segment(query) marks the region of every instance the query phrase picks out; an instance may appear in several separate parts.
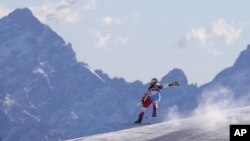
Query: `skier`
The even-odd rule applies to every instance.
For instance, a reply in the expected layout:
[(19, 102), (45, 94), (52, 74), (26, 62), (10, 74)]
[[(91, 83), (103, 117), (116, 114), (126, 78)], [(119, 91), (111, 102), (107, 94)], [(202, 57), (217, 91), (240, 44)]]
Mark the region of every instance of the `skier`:
[(178, 82), (174, 82), (167, 85), (168, 86), (164, 86), (155, 78), (154, 78), (150, 81), (148, 90), (144, 93), (144, 95), (141, 99), (142, 108), (138, 118), (134, 123), (141, 123), (144, 115), (145, 110), (152, 104), (153, 104), (153, 110), (152, 117), (156, 117), (156, 112), (158, 107), (158, 103), (160, 100), (161, 99), (160, 90), (164, 88), (165, 87), (178, 86), (179, 84)]

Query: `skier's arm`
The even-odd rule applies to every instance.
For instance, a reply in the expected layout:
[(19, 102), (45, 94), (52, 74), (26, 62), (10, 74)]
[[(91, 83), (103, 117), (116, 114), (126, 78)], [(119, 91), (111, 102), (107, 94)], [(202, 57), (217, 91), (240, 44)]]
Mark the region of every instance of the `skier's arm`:
[(141, 99), (141, 103), (143, 106), (146, 96), (147, 98), (148, 91), (146, 91), (142, 97)]
[(177, 81), (175, 82), (173, 82), (161, 85), (164, 87), (162, 88), (166, 88), (174, 86), (180, 86), (179, 82)]

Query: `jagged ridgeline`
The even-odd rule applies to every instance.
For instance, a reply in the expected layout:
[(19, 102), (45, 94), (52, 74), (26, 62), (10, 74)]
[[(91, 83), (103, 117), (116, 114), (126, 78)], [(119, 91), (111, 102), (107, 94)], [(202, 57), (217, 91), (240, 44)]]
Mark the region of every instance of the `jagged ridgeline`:
[[(0, 20), (0, 126), (0, 138), (5, 141), (21, 140), (25, 141), (44, 140), (56, 140), (74, 138), (104, 132), (112, 131), (124, 128), (121, 123), (127, 123), (132, 121), (137, 117), (137, 113), (140, 107), (137, 105), (147, 86), (140, 81), (128, 82), (122, 78), (111, 78), (101, 70), (93, 71), (89, 66), (82, 62), (78, 62), (74, 52), (70, 43), (65, 42), (60, 36), (46, 25), (41, 23), (32, 13), (28, 8), (17, 9), (5, 17)], [(234, 65), (218, 74), (212, 82), (201, 87), (189, 83), (183, 71), (179, 69), (174, 69), (161, 79), (164, 84), (170, 81), (180, 80), (181, 86), (177, 88), (165, 89), (162, 94), (162, 100), (159, 106), (159, 113), (158, 122), (162, 122), (171, 107), (177, 106), (182, 113), (189, 114), (197, 105), (197, 98), (203, 89), (219, 84), (232, 87), (235, 92), (240, 90), (242, 95), (247, 94), (250, 88), (241, 84), (246, 84), (250, 81), (249, 72), (249, 46), (240, 56)], [(243, 90), (241, 86), (244, 86)]]

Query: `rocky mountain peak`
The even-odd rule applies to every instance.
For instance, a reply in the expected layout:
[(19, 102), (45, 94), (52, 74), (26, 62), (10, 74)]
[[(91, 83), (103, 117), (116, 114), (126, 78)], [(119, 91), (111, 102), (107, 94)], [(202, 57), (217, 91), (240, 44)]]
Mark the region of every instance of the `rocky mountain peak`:
[(180, 85), (188, 85), (188, 81), (186, 76), (182, 70), (180, 69), (174, 68), (176, 69), (171, 70), (168, 74), (163, 77), (161, 81), (163, 83), (168, 83), (176, 81), (178, 81), (182, 84)]

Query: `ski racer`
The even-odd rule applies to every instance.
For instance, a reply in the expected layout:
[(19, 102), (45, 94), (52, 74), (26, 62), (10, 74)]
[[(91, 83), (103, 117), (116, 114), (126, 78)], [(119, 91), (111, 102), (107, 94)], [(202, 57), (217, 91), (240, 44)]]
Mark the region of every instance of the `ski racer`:
[(164, 86), (155, 78), (153, 78), (150, 82), (147, 91), (143, 94), (145, 95), (141, 98), (141, 102), (142, 106), (141, 111), (138, 118), (134, 123), (141, 123), (144, 115), (145, 110), (152, 104), (153, 104), (153, 110), (152, 117), (156, 117), (157, 116), (156, 112), (158, 108), (158, 103), (160, 100), (161, 99), (160, 90), (164, 88), (165, 87), (167, 87), (179, 85), (179, 83), (178, 82), (174, 82), (167, 85), (168, 86)]

